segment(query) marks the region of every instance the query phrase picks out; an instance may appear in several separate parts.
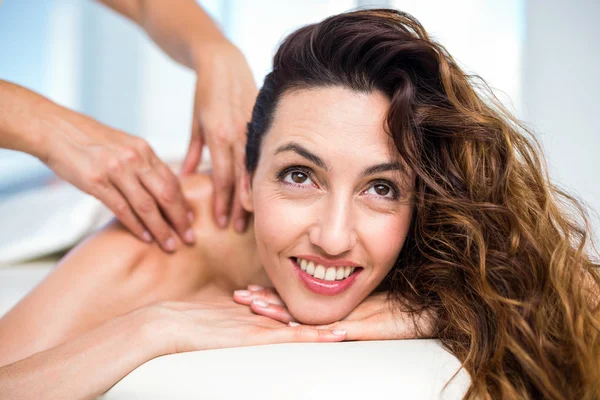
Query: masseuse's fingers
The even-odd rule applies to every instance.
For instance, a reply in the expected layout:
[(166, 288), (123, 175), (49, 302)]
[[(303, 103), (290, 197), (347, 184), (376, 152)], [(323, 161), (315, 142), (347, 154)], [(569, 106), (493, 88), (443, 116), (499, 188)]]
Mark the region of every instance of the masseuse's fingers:
[(190, 142), (188, 147), (188, 151), (182, 167), (181, 173), (185, 175), (186, 174), (190, 174), (194, 172), (202, 161), (202, 154), (204, 143), (199, 123), (196, 118), (193, 118), (192, 125), (192, 130)]
[(235, 182), (234, 189), (234, 195), (232, 205), (232, 220), (234, 224), (234, 227), (237, 232), (242, 233), (246, 230), (249, 214), (242, 205), (241, 199), (243, 186), (241, 182), (243, 176), (242, 172), (245, 167), (244, 165), (245, 157), (245, 147), (243, 143), (235, 143), (234, 148)]
[(96, 189), (95, 196), (110, 209), (113, 213), (121, 222), (128, 229), (142, 240), (146, 242), (151, 242), (152, 238), (151, 234), (146, 229), (136, 215), (128, 202), (121, 194), (118, 189), (111, 184), (104, 184), (106, 185), (101, 185)]
[[(192, 211), (184, 197), (182, 189), (178, 179), (170, 170), (168, 166), (159, 159), (147, 142), (142, 139), (137, 138), (133, 141), (135, 150), (129, 152), (125, 159), (126, 167), (124, 172), (134, 177), (141, 182), (154, 201), (154, 207), (148, 206), (153, 211), (137, 215), (152, 233), (157, 232), (159, 236), (155, 236), (165, 250), (170, 251), (176, 250), (174, 240), (171, 236), (171, 226), (177, 233), (183, 242), (190, 244), (194, 242), (192, 234), (190, 236), (191, 222), (187, 215)], [(127, 199), (131, 202), (133, 198), (128, 195)], [(163, 227), (167, 225), (168, 231)]]
[(143, 222), (162, 248), (166, 251), (174, 251), (176, 245), (170, 228), (165, 220), (163, 219), (155, 200), (134, 175), (127, 173), (112, 172), (111, 179), (125, 197), (129, 199), (129, 203), (136, 214)]
[(179, 179), (175, 175), (168, 166), (163, 163), (155, 154), (150, 155), (150, 162), (154, 170), (157, 174), (146, 174), (141, 177), (144, 184), (155, 196), (163, 212), (171, 223), (180, 237), (189, 244), (194, 244), (195, 238), (191, 224), (193, 220), (193, 214), (190, 206), (183, 195), (183, 193)]
[[(232, 147), (226, 143), (226, 139), (212, 139), (212, 136), (208, 138), (207, 142), (211, 152), (213, 170), (212, 172), (214, 191), (214, 213), (218, 227), (224, 228), (228, 225), (230, 208), (234, 191), (235, 175), (234, 161)], [(227, 137), (226, 133), (222, 133), (223, 137)], [(216, 133), (215, 136), (220, 137)]]

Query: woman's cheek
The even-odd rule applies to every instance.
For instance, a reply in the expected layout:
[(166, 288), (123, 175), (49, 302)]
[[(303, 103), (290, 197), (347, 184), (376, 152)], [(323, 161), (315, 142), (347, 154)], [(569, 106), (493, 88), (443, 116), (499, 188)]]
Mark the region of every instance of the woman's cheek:
[(303, 231), (310, 221), (310, 208), (301, 202), (277, 195), (266, 195), (255, 197), (255, 205), (254, 209), (255, 219), (255, 232), (257, 239), (270, 248), (278, 251), (282, 251), (292, 248), (301, 236)]
[(365, 218), (361, 224), (362, 242), (373, 259), (371, 261), (374, 265), (385, 266), (385, 271), (377, 271), (384, 276), (393, 265), (397, 258), (401, 250), (407, 235), (411, 219), (411, 209), (407, 209), (395, 214), (382, 214), (374, 218), (371, 216)]

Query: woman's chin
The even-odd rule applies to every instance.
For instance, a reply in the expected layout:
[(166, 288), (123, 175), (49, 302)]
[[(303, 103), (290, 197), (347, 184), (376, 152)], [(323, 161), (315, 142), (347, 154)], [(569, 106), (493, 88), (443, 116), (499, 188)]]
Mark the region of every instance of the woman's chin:
[(293, 318), (300, 323), (310, 325), (327, 325), (339, 321), (344, 318), (350, 313), (351, 309), (345, 309), (348, 307), (332, 307), (324, 305), (321, 307), (303, 307), (300, 305), (290, 307), (288, 303), (288, 309)]

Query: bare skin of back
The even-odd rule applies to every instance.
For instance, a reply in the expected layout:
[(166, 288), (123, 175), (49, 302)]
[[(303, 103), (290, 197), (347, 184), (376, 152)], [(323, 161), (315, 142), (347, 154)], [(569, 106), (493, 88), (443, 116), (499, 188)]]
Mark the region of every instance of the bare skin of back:
[(183, 190), (194, 211), (195, 217), (193, 228), (197, 239), (194, 247), (177, 242), (178, 251), (172, 254), (165, 253), (155, 244), (146, 244), (131, 234), (117, 222), (113, 222), (81, 243), (64, 257), (47, 277), (0, 321), (0, 365), (5, 365), (58, 345), (99, 326), (106, 321), (152, 303), (165, 300), (200, 300), (217, 296), (231, 296), (232, 291), (253, 284), (270, 287), (270, 282), (259, 261), (256, 253), (252, 221), (244, 234), (237, 233), (231, 228), (223, 230), (217, 227), (212, 216), (212, 180), (209, 174), (197, 174), (182, 179)]

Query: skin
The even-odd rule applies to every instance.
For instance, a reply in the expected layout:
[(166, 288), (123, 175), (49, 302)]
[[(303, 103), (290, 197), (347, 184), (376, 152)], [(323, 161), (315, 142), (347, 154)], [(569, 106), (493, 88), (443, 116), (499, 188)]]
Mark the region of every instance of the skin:
[[(257, 172), (243, 179), (241, 200), (248, 212), (255, 212), (254, 224), (242, 235), (218, 228), (210, 219), (212, 195), (211, 176), (201, 174), (185, 178), (181, 184), (197, 218), (193, 225), (197, 243), (173, 254), (164, 253), (157, 245), (140, 241), (115, 222), (73, 249), (40, 285), (0, 320), (0, 382), (0, 394), (20, 397), (47, 394), (49, 380), (58, 375), (65, 380), (51, 385), (56, 397), (73, 392), (85, 397), (100, 394), (141, 363), (160, 355), (196, 350), (283, 342), (388, 339), (416, 337), (412, 322), (392, 313), (383, 295), (368, 296), (391, 268), (406, 235), (411, 215), (410, 178), (394, 169), (366, 176), (361, 172), (372, 165), (395, 163), (382, 123), (389, 101), (380, 93), (358, 94), (338, 87), (291, 93), (282, 99), (271, 130), (266, 135)], [(336, 296), (321, 296), (307, 291), (290, 272), (289, 257), (299, 252), (334, 259), (342, 257), (358, 262), (365, 270), (348, 291)], [(292, 164), (311, 168), (309, 187), (289, 186), (289, 174), (277, 179), (279, 170)], [(291, 140), (319, 154), (330, 168), (320, 170), (294, 151), (276, 151)], [(385, 186), (374, 190), (376, 185), (398, 185), (401, 195), (390, 200)], [(294, 320), (309, 324), (333, 324), (321, 330), (309, 325), (285, 325)], [(252, 290), (235, 292), (235, 304), (230, 293), (247, 287)], [(89, 376), (84, 373), (91, 370), (103, 372)]]

